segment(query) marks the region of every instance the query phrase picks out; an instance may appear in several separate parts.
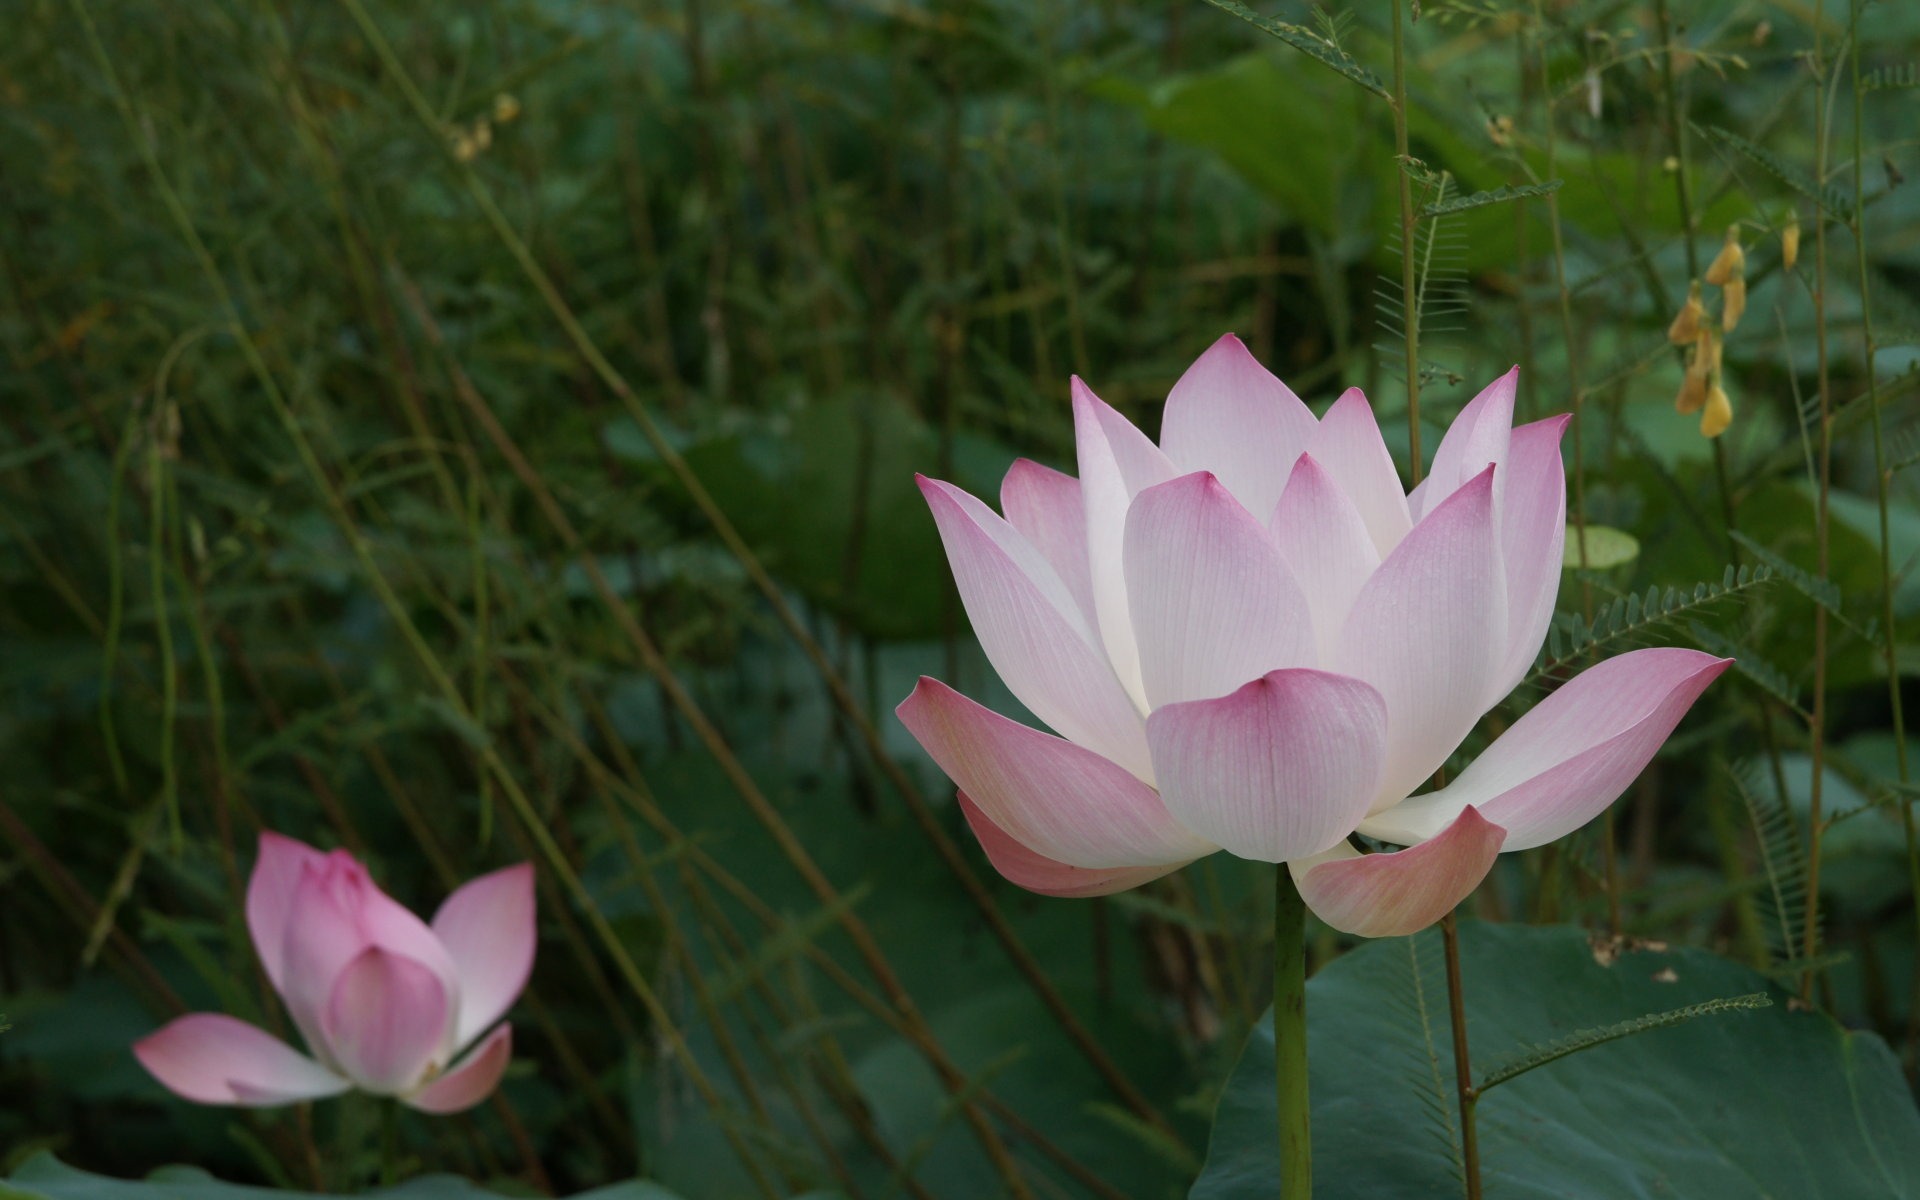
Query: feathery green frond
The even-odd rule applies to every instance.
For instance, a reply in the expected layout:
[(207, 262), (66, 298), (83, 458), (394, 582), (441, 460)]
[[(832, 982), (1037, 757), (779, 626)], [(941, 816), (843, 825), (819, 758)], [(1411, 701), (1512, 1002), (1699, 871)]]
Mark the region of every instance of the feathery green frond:
[(1573, 666), (1596, 649), (1639, 636), (1663, 624), (1690, 617), (1715, 604), (1768, 583), (1774, 578), (1771, 568), (1764, 565), (1736, 567), (1729, 565), (1719, 583), (1699, 582), (1690, 589), (1652, 587), (1645, 593), (1622, 596), (1601, 607), (1590, 620), (1578, 614), (1557, 614), (1542, 654), (1525, 682), (1538, 683)]
[(1805, 846), (1800, 831), (1784, 799), (1765, 782), (1757, 778), (1760, 767), (1751, 762), (1738, 770), (1729, 765), (1723, 767), (1741, 798), (1750, 821), (1769, 888), (1773, 912), (1768, 941), (1770, 954), (1776, 964), (1795, 958), (1805, 916), (1808, 878)]
[(1535, 1069), (1586, 1049), (1634, 1035), (1676, 1025), (1705, 1016), (1769, 1007), (1773, 1001), (1763, 992), (1710, 1000), (1659, 1013), (1645, 1015), (1603, 1027), (1581, 1030), (1555, 1041), (1527, 1049), (1514, 1058), (1496, 1067), (1482, 1077), (1476, 1089), (1483, 1095), (1492, 1088)]
[(1852, 198), (1836, 186), (1818, 186), (1804, 171), (1782, 159), (1771, 151), (1729, 130), (1716, 126), (1709, 126), (1699, 131), (1763, 168), (1791, 189), (1843, 222), (1850, 222), (1854, 215)]
[(1372, 94), (1391, 101), (1392, 94), (1380, 79), (1358, 63), (1335, 43), (1307, 28), (1261, 15), (1232, 0), (1205, 0), (1209, 4), (1242, 20), (1305, 54), (1347, 78)]
[(1548, 195), (1564, 186), (1564, 180), (1555, 178), (1538, 184), (1503, 186), (1497, 189), (1477, 192), (1450, 200), (1432, 202), (1422, 207), (1421, 215), (1429, 218), (1454, 214), (1488, 206)]

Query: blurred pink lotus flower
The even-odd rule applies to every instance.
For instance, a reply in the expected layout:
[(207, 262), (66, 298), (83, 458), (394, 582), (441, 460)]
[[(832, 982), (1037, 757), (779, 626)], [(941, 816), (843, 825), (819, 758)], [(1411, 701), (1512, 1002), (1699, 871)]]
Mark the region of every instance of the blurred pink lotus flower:
[[(1485, 388), (1452, 422), (1421, 485), (1405, 493), (1366, 398), (1351, 388), (1320, 419), (1229, 334), (1190, 366), (1167, 398), (1158, 446), (1076, 379), (1072, 383), (1079, 479), (1024, 460), (1014, 463), (1000, 489), (1004, 517), (952, 484), (921, 478), (975, 634), (1009, 691), (1060, 737), (1018, 724), (925, 677), (896, 712), (959, 789), (962, 810), (992, 863), (1008, 879), (1039, 894), (1091, 897), (1135, 887), (1216, 850), (1289, 866), (1309, 906), (1332, 927), (1367, 937), (1409, 934), (1439, 919), (1478, 885), (1499, 853), (1539, 846), (1585, 825), (1625, 790), (1728, 660), (1681, 648), (1640, 649), (1597, 664), (1541, 700), (1447, 786), (1414, 797), (1474, 727), (1529, 672), (1548, 631), (1562, 570), (1566, 493), (1560, 443), (1567, 415), (1512, 427), (1517, 369)], [(1355, 832), (1407, 849), (1362, 854), (1346, 840)]]
[(134, 1054), (159, 1082), (183, 1098), (205, 1104), (271, 1106), (335, 1095), (353, 1088), (392, 1097), (427, 1113), (454, 1113), (476, 1105), (494, 1090), (511, 1056), (511, 1027), (502, 1023), (474, 1044), (507, 1010), (527, 983), (536, 946), (532, 865), (523, 863), (477, 878), (452, 893), (428, 925), (376, 887), (361, 864), (343, 850), (327, 853), (271, 832), (263, 834), (246, 901), (247, 926), (269, 980), (284, 1001), (313, 1058), (256, 1027), (224, 1014), (198, 1013), (181, 1017), (134, 1045)]

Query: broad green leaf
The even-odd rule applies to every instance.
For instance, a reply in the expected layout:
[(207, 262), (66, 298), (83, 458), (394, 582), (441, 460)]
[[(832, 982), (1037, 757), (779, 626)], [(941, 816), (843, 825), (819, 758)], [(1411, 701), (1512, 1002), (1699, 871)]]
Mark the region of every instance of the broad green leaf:
[[(1806, 1199), (1920, 1195), (1920, 1119), (1892, 1052), (1874, 1034), (1849, 1032), (1823, 1013), (1795, 1010), (1778, 986), (1744, 967), (1699, 950), (1597, 947), (1581, 929), (1465, 923), (1461, 929), (1472, 1054), (1482, 1071), (1571, 1034), (1716, 999), (1766, 992), (1775, 1002), (1765, 1009), (1720, 1013), (1596, 1046), (1511, 1080), (1482, 1099), (1477, 1120), (1485, 1194), (1507, 1200), (1560, 1198), (1769, 1197)], [(1317, 1195), (1333, 1199), (1416, 1200), (1457, 1195), (1454, 1081), (1439, 937), (1431, 933), (1368, 943), (1324, 968), (1308, 985)], [(1190, 1200), (1272, 1200), (1276, 1171), (1270, 1022), (1257, 1027), (1220, 1100), (1206, 1166)]]
[(1620, 529), (1588, 523), (1583, 531), (1572, 525), (1568, 525), (1563, 553), (1563, 566), (1567, 569), (1606, 570), (1632, 562), (1639, 554), (1639, 542), (1634, 536)]
[[(288, 1191), (223, 1183), (196, 1167), (167, 1167), (140, 1181), (117, 1180), (77, 1170), (44, 1153), (31, 1158), (0, 1185), (0, 1200), (320, 1200), (315, 1193)], [(484, 1189), (465, 1179), (448, 1175), (430, 1175), (392, 1187), (360, 1194), (367, 1200), (501, 1200), (507, 1194)], [(678, 1195), (650, 1182), (635, 1180), (576, 1194), (572, 1200), (679, 1200)]]

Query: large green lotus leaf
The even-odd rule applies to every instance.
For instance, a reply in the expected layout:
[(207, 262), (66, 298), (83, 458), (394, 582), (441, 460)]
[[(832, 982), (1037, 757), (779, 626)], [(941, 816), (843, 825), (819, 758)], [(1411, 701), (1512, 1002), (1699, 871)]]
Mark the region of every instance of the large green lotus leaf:
[[(1469, 924), (1462, 925), (1464, 979), (1474, 1060), (1481, 1075), (1530, 1045), (1711, 999), (1766, 991), (1772, 1007), (1718, 1014), (1583, 1050), (1507, 1082), (1483, 1097), (1478, 1122), (1485, 1194), (1491, 1200), (1771, 1197), (1796, 1200), (1920, 1196), (1920, 1119), (1893, 1055), (1876, 1035), (1848, 1031), (1822, 1013), (1794, 1010), (1783, 991), (1749, 969), (1693, 948), (1597, 954), (1586, 933), (1575, 928)], [(1333, 962), (1308, 983), (1316, 1188), (1320, 1197), (1422, 1200), (1460, 1194), (1455, 1162), (1453, 1073), (1439, 936), (1372, 942)], [(1207, 1162), (1190, 1200), (1272, 1200), (1277, 1172), (1271, 1024), (1262, 1020), (1220, 1099)]]
[[(320, 1200), (317, 1194), (222, 1183), (197, 1167), (164, 1167), (145, 1180), (130, 1181), (107, 1178), (72, 1168), (43, 1153), (30, 1159), (0, 1185), (0, 1200), (305, 1200)], [(447, 1175), (433, 1175), (361, 1195), (368, 1200), (502, 1200), (505, 1194), (484, 1189), (465, 1179)], [(572, 1200), (680, 1200), (676, 1194), (648, 1181), (630, 1181), (577, 1194)]]

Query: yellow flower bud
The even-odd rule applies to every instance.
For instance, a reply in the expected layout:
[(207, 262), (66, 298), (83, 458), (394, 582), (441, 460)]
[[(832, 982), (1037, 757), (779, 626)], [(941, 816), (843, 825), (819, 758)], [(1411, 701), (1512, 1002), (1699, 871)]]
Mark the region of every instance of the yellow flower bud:
[(494, 120), (501, 124), (511, 123), (521, 113), (521, 104), (512, 94), (502, 92), (494, 98), (492, 111)]
[(472, 162), (480, 150), (469, 135), (463, 131), (454, 135), (451, 141), (452, 152), (456, 160), (462, 163)]
[(492, 125), (483, 118), (475, 122), (470, 136), (477, 151), (483, 152), (490, 148), (492, 141)]
[(1740, 320), (1746, 305), (1747, 294), (1746, 283), (1743, 276), (1736, 276), (1728, 281), (1724, 290), (1724, 302), (1722, 316), (1722, 327), (1725, 332), (1732, 332)]
[(1700, 409), (1707, 399), (1708, 385), (1708, 355), (1702, 352), (1700, 344), (1696, 343), (1691, 351), (1681, 387), (1676, 397), (1675, 404), (1676, 411), (1682, 414), (1690, 414)]
[(1701, 301), (1701, 284), (1696, 280), (1690, 286), (1688, 297), (1670, 325), (1667, 334), (1668, 340), (1675, 345), (1687, 345), (1699, 339), (1700, 321), (1704, 313)]
[(1797, 261), (1801, 235), (1801, 229), (1796, 216), (1782, 231), (1782, 264), (1785, 269), (1791, 270)]
[(1705, 273), (1706, 282), (1716, 286), (1725, 286), (1735, 275), (1744, 275), (1744, 254), (1739, 243), (1738, 225), (1729, 227), (1725, 242)]
[(1717, 437), (1729, 427), (1733, 414), (1727, 394), (1719, 384), (1715, 383), (1708, 392), (1701, 417), (1700, 431), (1703, 436), (1710, 439)]

